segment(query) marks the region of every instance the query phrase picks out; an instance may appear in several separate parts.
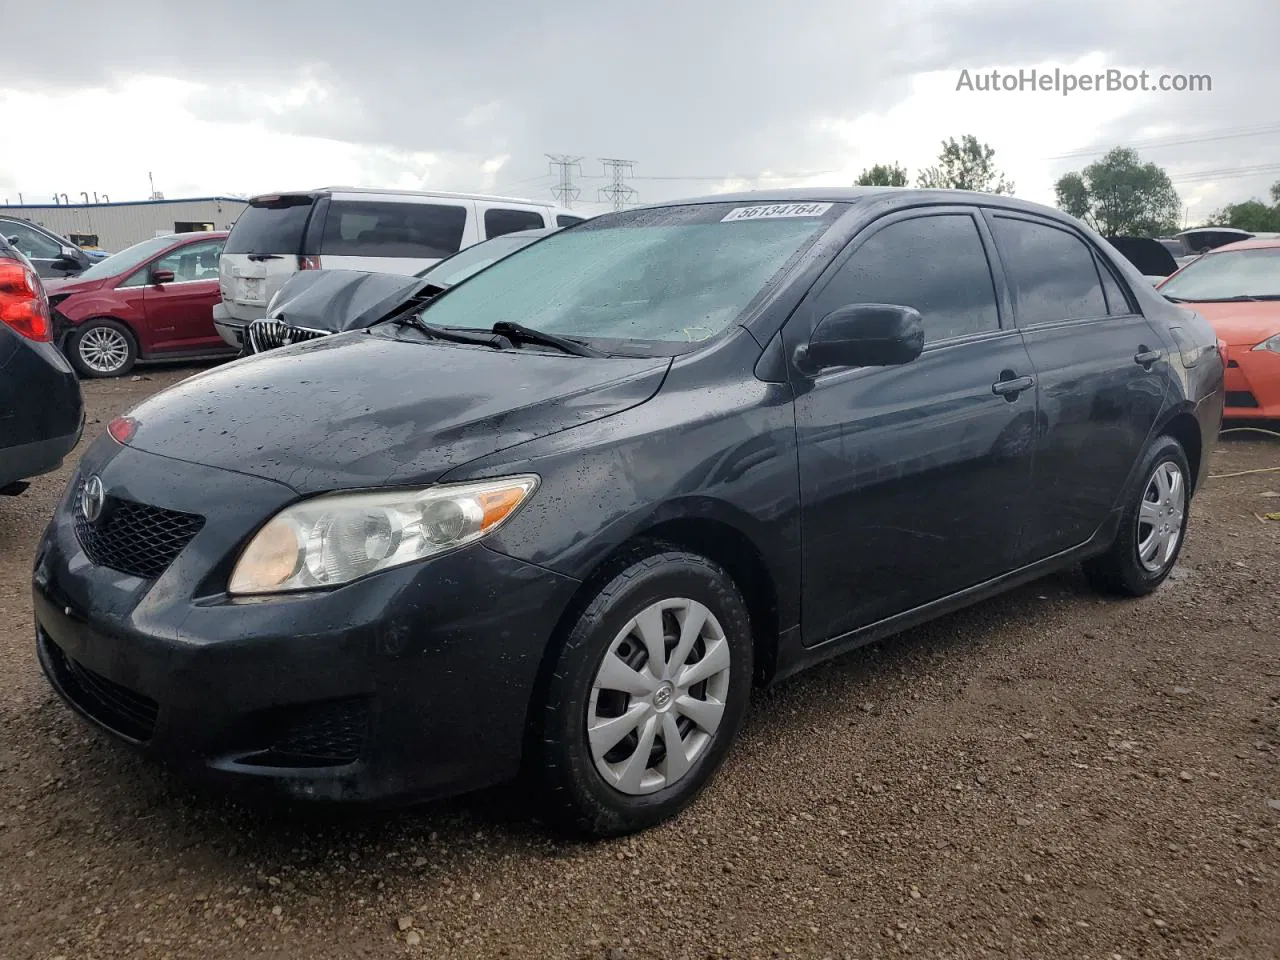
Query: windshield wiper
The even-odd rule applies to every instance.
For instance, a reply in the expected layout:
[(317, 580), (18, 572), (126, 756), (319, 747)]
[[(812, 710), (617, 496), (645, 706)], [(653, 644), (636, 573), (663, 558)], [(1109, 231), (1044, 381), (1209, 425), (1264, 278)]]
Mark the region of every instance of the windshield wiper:
[(395, 318), (391, 322), (398, 326), (411, 326), (426, 334), (429, 338), (449, 342), (492, 347), (496, 349), (507, 349), (513, 345), (510, 339), (490, 333), (468, 333), (455, 329), (448, 329), (430, 324), (422, 319), (421, 313), (412, 311)]
[(608, 355), (602, 352), (575, 340), (527, 327), (517, 323), (506, 321), (498, 321), (491, 329), (493, 334), (504, 336), (514, 343), (522, 342), (534, 345), (546, 346), (558, 349), (565, 353), (581, 357), (601, 358)]
[(283, 256), (279, 254), (264, 254), (255, 253), (247, 255), (250, 261), (262, 261), (278, 259), (283, 259)]

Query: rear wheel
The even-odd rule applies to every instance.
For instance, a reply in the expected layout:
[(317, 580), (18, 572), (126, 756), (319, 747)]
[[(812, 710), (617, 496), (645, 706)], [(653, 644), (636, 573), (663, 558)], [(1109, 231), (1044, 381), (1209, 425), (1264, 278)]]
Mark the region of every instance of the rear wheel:
[(137, 360), (138, 350), (137, 343), (131, 331), (121, 323), (108, 318), (97, 318), (85, 322), (74, 330), (67, 342), (67, 353), (72, 364), (82, 377), (94, 378), (120, 376), (131, 370)]
[(1138, 488), (1125, 510), (1116, 539), (1108, 551), (1084, 564), (1085, 573), (1095, 588), (1108, 593), (1133, 596), (1148, 595), (1166, 579), (1176, 563), (1183, 543), (1189, 513), (1191, 472), (1185, 452), (1179, 442), (1171, 437), (1161, 436), (1151, 445), (1143, 459)]
[(650, 827), (677, 814), (692, 801), (718, 770), (744, 718), (752, 679), (752, 643), (747, 609), (734, 583), (723, 570), (705, 558), (676, 549), (665, 549), (628, 565), (609, 581), (582, 612), (556, 658), (540, 717), (539, 772), (550, 815), (559, 826), (587, 836), (619, 835)]

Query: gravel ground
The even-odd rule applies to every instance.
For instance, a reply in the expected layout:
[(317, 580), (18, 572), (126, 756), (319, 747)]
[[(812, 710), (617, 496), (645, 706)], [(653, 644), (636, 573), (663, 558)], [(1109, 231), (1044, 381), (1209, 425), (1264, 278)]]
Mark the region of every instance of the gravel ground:
[[(1074, 573), (1056, 576), (819, 669), (758, 697), (740, 742), (713, 787), (681, 819), (640, 837), (592, 845), (565, 843), (528, 818), (516, 790), (502, 790), (394, 816), (327, 818), (245, 810), (222, 798), (198, 795), (84, 728), (52, 695), (32, 654), (29, 565), (40, 530), (65, 482), (65, 472), (39, 480), (24, 497), (0, 502), (0, 958), (62, 958), (423, 957), (667, 958), (754, 957), (1269, 958), (1280, 957), (1280, 525), (1260, 516), (1280, 509), (1280, 473), (1213, 480), (1195, 502), (1189, 540), (1174, 578), (1150, 599), (1101, 602)], [(179, 367), (86, 386), (92, 438), (114, 414), (193, 371)], [(1280, 440), (1239, 434), (1218, 440), (1213, 473), (1280, 465)]]

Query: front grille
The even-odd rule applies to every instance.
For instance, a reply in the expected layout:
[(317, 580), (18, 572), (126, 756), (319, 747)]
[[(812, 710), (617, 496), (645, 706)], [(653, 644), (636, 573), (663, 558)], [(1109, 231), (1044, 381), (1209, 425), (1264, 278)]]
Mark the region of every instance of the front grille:
[(1259, 403), (1251, 392), (1247, 391), (1229, 391), (1226, 393), (1225, 404), (1228, 407), (1243, 408), (1259, 408)]
[(370, 718), (369, 699), (361, 697), (315, 703), (281, 710), (255, 724), (266, 742), (262, 750), (240, 761), (254, 765), (297, 767), (337, 766), (356, 762), (363, 751), (367, 736)]
[(145, 579), (154, 579), (162, 574), (204, 525), (204, 517), (152, 506), (125, 499), (108, 497), (97, 522), (90, 522), (83, 513), (81, 499), (78, 495), (75, 499), (74, 515), (77, 538), (92, 563)]
[(260, 319), (252, 322), (248, 329), (248, 339), (251, 352), (257, 353), (326, 336), (325, 332), (292, 326), (276, 319)]
[(64, 691), (84, 712), (107, 728), (125, 737), (140, 742), (147, 742), (153, 733), (159, 709), (156, 701), (115, 682), (91, 670), (66, 654), (46, 636), (41, 636), (46, 651)]

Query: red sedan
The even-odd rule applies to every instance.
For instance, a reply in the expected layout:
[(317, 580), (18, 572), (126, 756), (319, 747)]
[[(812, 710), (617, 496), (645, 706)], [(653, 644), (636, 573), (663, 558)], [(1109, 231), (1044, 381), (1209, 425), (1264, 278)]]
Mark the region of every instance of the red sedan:
[(218, 280), (219, 259), (226, 231), (177, 234), (146, 240), (94, 264), (75, 278), (45, 281), (59, 342), (79, 374), (85, 377), (122, 376), (140, 360), (221, 358), (232, 353), (213, 327), (212, 308), (220, 299)]
[(1181, 268), (1157, 287), (1166, 297), (1203, 315), (1214, 327), (1219, 338), (1226, 343), (1226, 418), (1280, 419), (1280, 239), (1251, 239), (1218, 247)]

